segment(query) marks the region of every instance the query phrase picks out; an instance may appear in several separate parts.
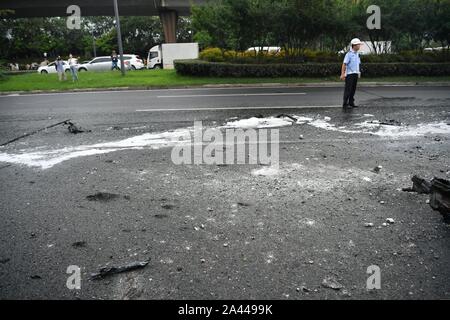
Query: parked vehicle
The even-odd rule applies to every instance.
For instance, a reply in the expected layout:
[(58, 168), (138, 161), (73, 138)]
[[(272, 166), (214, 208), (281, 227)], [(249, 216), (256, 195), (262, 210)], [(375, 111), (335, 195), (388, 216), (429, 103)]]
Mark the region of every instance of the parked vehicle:
[(427, 52), (433, 52), (437, 51), (450, 50), (450, 46), (446, 47), (434, 47), (424, 48), (424, 51)]
[[(79, 72), (90, 71), (110, 71), (112, 66), (111, 56), (101, 56), (95, 58), (89, 62), (87, 63), (82, 64), (78, 66), (78, 70)], [(125, 59), (125, 55), (124, 54), (124, 59), (125, 69), (127, 70), (131, 69), (131, 66), (130, 61)], [(121, 64), (119, 59), (118, 67), (120, 68)]]
[[(57, 73), (55, 65), (55, 62), (51, 62), (53, 63), (50, 63), (46, 66), (40, 66), (37, 70), (38, 73), (43, 74), (53, 73)], [(64, 67), (64, 71), (66, 72), (70, 72), (70, 67), (67, 61), (63, 61)]]
[(172, 43), (170, 44), (164, 44), (157, 46), (155, 46), (149, 50), (147, 62), (147, 69), (174, 69), (174, 60), (198, 59), (199, 55), (199, 48), (198, 43)]
[(139, 55), (131, 54), (124, 54), (124, 60), (125, 62), (128, 61), (130, 62), (130, 66), (132, 70), (139, 70), (145, 68), (145, 66), (144, 62)]
[(258, 53), (261, 51), (267, 53), (278, 53), (281, 51), (281, 47), (279, 47), (273, 46), (269, 47), (265, 46), (267, 47), (252, 47), (248, 49), (247, 48), (247, 52), (253, 52), (251, 51)]
[[(392, 53), (392, 41), (380, 41), (373, 43), (370, 41), (362, 41), (362, 43), (361, 47), (359, 51), (360, 55), (365, 55), (378, 53), (379, 54), (383, 54), (387, 53), (388, 54)], [(350, 50), (350, 47), (347, 47), (347, 48), (338, 52), (340, 54), (344, 54)]]

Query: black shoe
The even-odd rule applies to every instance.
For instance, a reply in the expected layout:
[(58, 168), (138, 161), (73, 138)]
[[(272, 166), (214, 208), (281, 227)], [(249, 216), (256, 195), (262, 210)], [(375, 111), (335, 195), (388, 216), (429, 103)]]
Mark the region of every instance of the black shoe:
[(350, 109), (353, 107), (348, 105), (343, 105), (343, 109), (346, 110), (346, 109)]
[(358, 108), (360, 106), (354, 105), (350, 105), (350, 107), (354, 108)]

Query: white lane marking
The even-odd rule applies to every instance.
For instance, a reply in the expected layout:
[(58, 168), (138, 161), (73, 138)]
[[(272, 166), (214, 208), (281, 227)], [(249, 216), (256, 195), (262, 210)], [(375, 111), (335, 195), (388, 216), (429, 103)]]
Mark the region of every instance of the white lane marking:
[(245, 96), (275, 96), (296, 95), (306, 95), (306, 93), (237, 93), (235, 94), (209, 94), (187, 95), (173, 95), (161, 96), (157, 96), (157, 98), (189, 98), (208, 97), (218, 97)]
[[(163, 91), (196, 91), (219, 90), (236, 90), (253, 89), (257, 90), (266, 89), (300, 89), (304, 90), (310, 88), (322, 88), (326, 89), (339, 88), (343, 88), (343, 84), (334, 83), (330, 84), (326, 84), (322, 85), (309, 85), (273, 86), (269, 85), (255, 86), (235, 86), (223, 87), (177, 88), (131, 89), (103, 90), (84, 91), (74, 92), (37, 93), (23, 94), (18, 93), (6, 94), (0, 94), (0, 98), (15, 97), (47, 96), (90, 94), (127, 93), (132, 93), (147, 92), (149, 93)], [(438, 84), (434, 86), (427, 85), (405, 84), (367, 84), (363, 82), (358, 86), (362, 88), (366, 87), (375, 88), (398, 87), (409, 88), (407, 87), (424, 88), (438, 88), (447, 87), (447, 85), (440, 85)]]
[(342, 108), (342, 105), (312, 105), (310, 106), (269, 106), (265, 107), (257, 106), (233, 107), (214, 107), (182, 108), (169, 108), (147, 109), (137, 109), (136, 112), (165, 112), (186, 111), (200, 111), (223, 110), (254, 110), (263, 109), (261, 110), (268, 109), (294, 109), (317, 108)]

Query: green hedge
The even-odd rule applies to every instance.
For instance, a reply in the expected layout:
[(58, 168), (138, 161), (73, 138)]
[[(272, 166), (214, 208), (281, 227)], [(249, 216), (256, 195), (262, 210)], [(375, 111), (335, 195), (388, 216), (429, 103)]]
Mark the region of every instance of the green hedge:
[[(179, 60), (175, 62), (175, 68), (177, 72), (182, 75), (199, 76), (224, 77), (318, 77), (339, 76), (341, 69), (341, 63), (316, 63), (294, 64), (243, 64), (223, 63), (209, 62), (198, 60)], [(401, 76), (450, 76), (450, 63), (367, 63), (360, 66), (364, 77)]]
[[(200, 60), (211, 62), (222, 62), (244, 64), (281, 64), (285, 63), (289, 64), (304, 63), (338, 63), (343, 62), (344, 54), (337, 54), (336, 52), (322, 51), (318, 51), (307, 49), (287, 55), (285, 50), (282, 49), (280, 52), (257, 52), (259, 53), (245, 51), (241, 52), (230, 50), (223, 50), (219, 48), (207, 48), (200, 52)], [(404, 51), (396, 53), (384, 54), (371, 54), (361, 55), (362, 63), (450, 63), (450, 50), (430, 52), (414, 51)]]

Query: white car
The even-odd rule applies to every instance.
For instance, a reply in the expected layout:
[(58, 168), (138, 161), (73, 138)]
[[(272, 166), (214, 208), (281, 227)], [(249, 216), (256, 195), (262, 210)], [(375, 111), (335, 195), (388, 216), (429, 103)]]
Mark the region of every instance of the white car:
[[(89, 62), (87, 63), (82, 64), (78, 66), (78, 70), (79, 72), (90, 71), (110, 71), (112, 66), (111, 56), (101, 56), (95, 58)], [(126, 61), (124, 58), (124, 62), (126, 70), (132, 69), (131, 68), (131, 66), (130, 61)], [(118, 63), (118, 67), (120, 71), (120, 68), (121, 64), (119, 59)]]
[[(43, 74), (53, 73), (57, 73), (54, 61), (46, 66), (40, 66), (37, 70), (38, 73)], [(67, 61), (63, 61), (64, 67), (65, 72), (70, 72), (70, 67)]]
[(278, 53), (281, 51), (281, 47), (272, 46), (270, 47), (252, 47), (248, 49), (247, 48), (247, 52), (253, 52), (251, 51), (258, 53), (261, 51), (267, 53)]
[(145, 68), (144, 62), (139, 55), (131, 54), (124, 54), (124, 60), (125, 62), (129, 61), (132, 70), (139, 70)]

